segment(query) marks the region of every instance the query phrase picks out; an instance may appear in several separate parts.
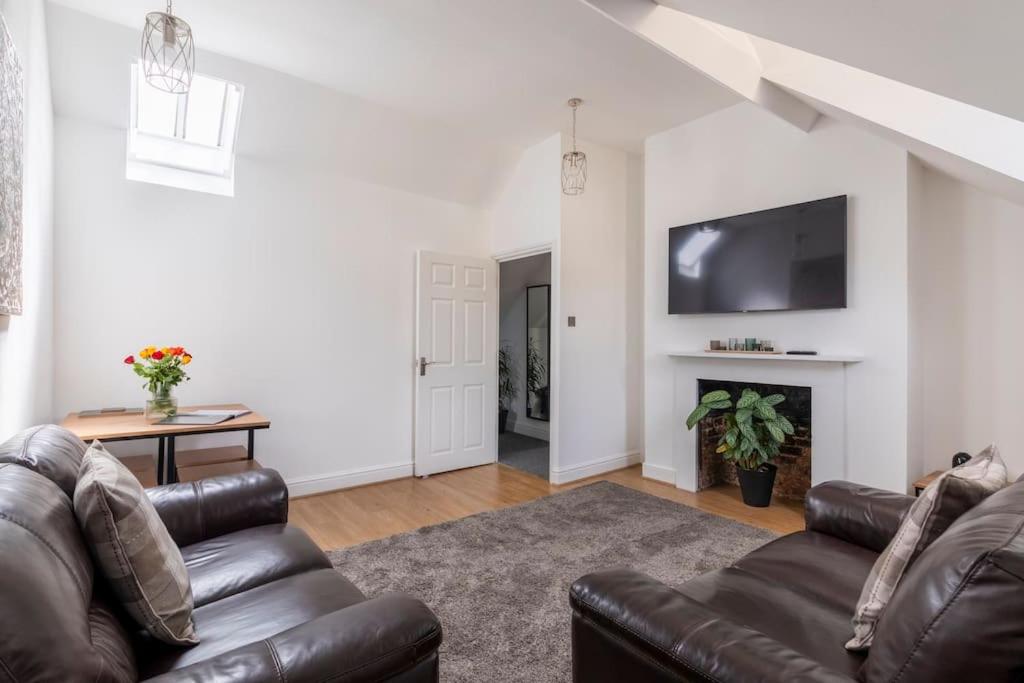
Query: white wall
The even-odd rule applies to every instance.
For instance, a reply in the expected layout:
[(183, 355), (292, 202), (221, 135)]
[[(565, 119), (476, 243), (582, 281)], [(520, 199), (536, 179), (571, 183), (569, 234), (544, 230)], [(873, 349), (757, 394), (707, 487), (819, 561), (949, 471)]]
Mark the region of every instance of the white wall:
[(498, 255), (558, 241), (561, 229), (561, 205), (560, 176), (561, 134), (555, 134), (523, 151), (517, 163), (497, 194), (490, 211), (491, 253)]
[(948, 468), (953, 454), (958, 451), (976, 452), (995, 442), (1014, 477), (1024, 472), (1024, 425), (1017, 407), (1024, 367), (1021, 340), (1024, 336), (1024, 308), (1021, 304), (1024, 276), (1019, 257), (1024, 253), (1024, 207), (996, 197), (929, 168), (921, 168), (922, 179), (916, 197), (921, 218), (920, 255), (911, 263), (917, 340), (910, 351), (921, 358), (920, 380), (911, 403), (919, 412), (922, 472)]
[[(907, 167), (906, 152), (869, 134), (825, 118), (807, 135), (751, 104), (743, 103), (649, 138), (646, 145), (645, 344), (645, 474), (657, 478), (673, 480), (672, 433), (683, 407), (673, 407), (673, 364), (666, 351), (701, 349), (712, 339), (753, 336), (775, 340), (782, 348), (810, 348), (825, 352), (863, 353), (865, 362), (847, 368), (847, 478), (860, 482), (901, 491), (907, 488), (908, 361), (907, 356)], [(667, 229), (677, 225), (837, 195), (849, 195), (849, 262), (847, 310), (684, 316), (667, 314)]]
[[(128, 62), (137, 45), (137, 33), (101, 22), (90, 26), (106, 37), (101, 48), (74, 49), (82, 28), (75, 22), (81, 16), (65, 10), (50, 23), (60, 47), (53, 50), (54, 69), (63, 71), (57, 122), (56, 301), (56, 413), (108, 405), (141, 405), (145, 397), (138, 379), (119, 361), (146, 344), (186, 346), (196, 357), (189, 370), (193, 380), (178, 391), (182, 403), (242, 401), (269, 415), (273, 428), (256, 436), (256, 457), (265, 465), (279, 469), (299, 494), (412, 473), (415, 250), (419, 249), (482, 256), (489, 252), (485, 213), (475, 207), (374, 184), (355, 173), (361, 164), (373, 169), (389, 164), (405, 174), (425, 150), (411, 150), (408, 160), (388, 152), (393, 141), (382, 141), (381, 159), (355, 144), (334, 161), (335, 141), (369, 135), (347, 116), (345, 100), (327, 90), (271, 71), (209, 54), (201, 54), (200, 69), (245, 84), (234, 199), (125, 181), (125, 127), (114, 111), (128, 111)], [(93, 102), (76, 94), (67, 76), (83, 71), (104, 80)], [(439, 179), (459, 160), (440, 159)], [(394, 131), (399, 140), (412, 133), (405, 128)], [(315, 145), (322, 132), (325, 147)]]
[[(549, 438), (549, 421), (528, 417), (526, 409), (528, 397), (526, 380), (527, 366), (526, 342), (528, 325), (527, 320), (527, 287), (538, 285), (550, 285), (551, 275), (551, 256), (549, 252), (528, 257), (500, 263), (499, 326), (499, 345), (508, 349), (512, 362), (515, 383), (518, 390), (515, 400), (511, 403), (508, 427), (511, 431), (545, 440)], [(549, 309), (549, 325), (556, 321), (551, 321)]]
[[(491, 243), (494, 253), (505, 253), (545, 243), (552, 243), (552, 420), (550, 424), (552, 482), (561, 483), (622, 467), (640, 460), (642, 447), (642, 223), (643, 167), (640, 157), (582, 140), (578, 146), (588, 154), (588, 180), (585, 193), (570, 198), (560, 193), (560, 159), (567, 142), (558, 134), (527, 149), (491, 212)], [(566, 326), (569, 314), (577, 317), (576, 328)]]
[[(641, 461), (642, 369), (640, 350), (642, 297), (638, 283), (641, 271), (642, 215), (638, 197), (642, 195), (643, 181), (638, 158), (616, 149), (580, 140), (578, 147), (588, 155), (588, 176), (585, 193), (575, 196), (562, 195), (560, 323), (562, 327), (560, 386), (559, 461), (552, 469), (553, 481), (568, 481)], [(566, 327), (567, 316), (576, 316), (576, 328)]]
[(0, 7), (24, 69), (25, 89), (24, 93), (23, 208), (23, 316), (0, 316), (0, 441), (26, 426), (51, 420), (53, 390), (53, 121), (44, 10), (44, 3), (33, 0), (0, 0)]

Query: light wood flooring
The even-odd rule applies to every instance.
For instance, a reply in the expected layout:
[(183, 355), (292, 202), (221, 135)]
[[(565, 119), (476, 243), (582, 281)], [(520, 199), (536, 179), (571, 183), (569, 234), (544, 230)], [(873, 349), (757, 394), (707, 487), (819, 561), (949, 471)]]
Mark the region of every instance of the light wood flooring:
[(754, 508), (743, 505), (737, 486), (721, 486), (695, 493), (680, 490), (669, 484), (643, 478), (639, 465), (559, 486), (499, 463), (430, 476), (425, 479), (407, 478), (328, 493), (291, 499), (289, 520), (302, 528), (325, 550), (341, 548), (434, 524), (521, 503), (597, 481), (609, 481), (748, 524), (786, 533), (804, 529), (803, 508), (799, 502), (775, 500), (769, 508)]

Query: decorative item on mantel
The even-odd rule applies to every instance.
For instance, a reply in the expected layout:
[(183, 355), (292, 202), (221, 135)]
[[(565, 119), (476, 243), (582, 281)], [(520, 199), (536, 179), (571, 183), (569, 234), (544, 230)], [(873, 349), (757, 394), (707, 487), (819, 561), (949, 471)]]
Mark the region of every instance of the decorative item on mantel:
[(785, 401), (785, 396), (781, 394), (762, 396), (750, 388), (744, 388), (740, 398), (735, 403), (735, 410), (730, 410), (734, 406), (730, 393), (723, 390), (711, 391), (702, 396), (698, 405), (686, 419), (688, 431), (713, 413), (720, 413), (725, 418), (725, 431), (719, 440), (716, 450), (726, 461), (734, 461), (744, 503), (754, 507), (766, 507), (770, 504), (777, 468), (771, 461), (775, 459), (787, 437), (795, 434), (795, 428), (788, 418), (780, 414), (775, 407)]
[(177, 400), (173, 395), (173, 388), (184, 381), (191, 381), (183, 366), (190, 364), (193, 357), (182, 346), (158, 348), (154, 346), (148, 346), (139, 351), (140, 361), (131, 355), (124, 358), (123, 362), (131, 367), (136, 374), (147, 381), (143, 386), (151, 395), (145, 405), (145, 417), (148, 422), (155, 423), (177, 414)]
[(720, 340), (710, 340), (706, 352), (723, 353), (751, 353), (774, 354), (780, 354), (783, 352), (775, 350), (775, 343), (771, 340), (752, 338), (730, 338), (724, 343)]

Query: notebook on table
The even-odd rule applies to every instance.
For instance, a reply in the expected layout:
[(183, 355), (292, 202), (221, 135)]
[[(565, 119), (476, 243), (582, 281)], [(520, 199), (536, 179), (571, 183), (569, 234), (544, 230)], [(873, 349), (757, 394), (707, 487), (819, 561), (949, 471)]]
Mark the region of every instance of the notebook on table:
[(245, 409), (237, 410), (197, 410), (179, 413), (161, 420), (158, 424), (169, 425), (214, 425), (249, 414), (252, 411)]

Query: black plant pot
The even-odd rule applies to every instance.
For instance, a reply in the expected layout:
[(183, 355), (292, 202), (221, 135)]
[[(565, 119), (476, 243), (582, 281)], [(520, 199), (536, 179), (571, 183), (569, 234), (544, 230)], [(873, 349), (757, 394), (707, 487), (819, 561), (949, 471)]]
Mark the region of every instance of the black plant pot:
[(743, 501), (746, 505), (754, 507), (768, 507), (771, 502), (773, 487), (778, 467), (772, 464), (764, 464), (757, 470), (748, 470), (736, 466)]
[(508, 417), (509, 413), (509, 409), (500, 408), (499, 411), (499, 434), (504, 434), (506, 431)]

